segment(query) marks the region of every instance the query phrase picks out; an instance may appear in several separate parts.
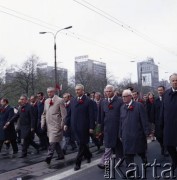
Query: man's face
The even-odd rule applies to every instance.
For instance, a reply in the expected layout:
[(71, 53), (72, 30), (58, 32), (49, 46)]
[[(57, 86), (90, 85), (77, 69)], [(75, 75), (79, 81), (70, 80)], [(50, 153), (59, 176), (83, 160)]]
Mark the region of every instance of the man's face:
[(100, 95), (99, 94), (95, 94), (95, 98), (97, 102), (98, 101), (100, 100)]
[(122, 97), (124, 103), (126, 104), (130, 103), (130, 102), (132, 98), (132, 96), (130, 95), (127, 94), (129, 93), (123, 92)]
[(138, 93), (137, 92), (133, 92), (132, 95), (133, 99), (137, 99), (138, 97)]
[(159, 96), (162, 96), (163, 95), (165, 91), (163, 87), (158, 87), (157, 91)]
[(148, 98), (146, 94), (144, 95), (143, 96), (144, 101), (146, 101)]
[(53, 98), (54, 94), (55, 96), (55, 91), (53, 90), (48, 90), (47, 93), (49, 98)]
[(84, 93), (84, 91), (81, 87), (77, 86), (75, 88), (75, 92), (78, 97), (82, 96)]
[(25, 97), (20, 97), (20, 101), (22, 106), (26, 104), (28, 101)]
[(112, 88), (111, 87), (107, 87), (106, 90), (106, 95), (108, 98), (112, 98), (114, 96), (114, 92)]
[(91, 93), (90, 96), (91, 99), (94, 99), (95, 98), (95, 94), (93, 93)]
[(68, 102), (69, 100), (69, 96), (67, 95), (63, 95), (63, 98), (64, 102)]
[(40, 95), (42, 94), (37, 94), (37, 97), (40, 102), (43, 98), (44, 97)]
[(6, 105), (6, 104), (2, 99), (1, 102), (0, 102), (3, 107), (7, 106)]
[(31, 96), (30, 98), (30, 102), (33, 103), (35, 103), (36, 100), (34, 96)]
[(172, 75), (170, 78), (170, 83), (173, 89), (177, 90), (177, 76), (176, 75)]

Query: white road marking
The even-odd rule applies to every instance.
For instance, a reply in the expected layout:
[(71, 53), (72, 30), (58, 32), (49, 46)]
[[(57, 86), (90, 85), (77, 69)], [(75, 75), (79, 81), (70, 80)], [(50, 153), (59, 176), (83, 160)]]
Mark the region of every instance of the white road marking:
[[(88, 164), (89, 163), (81, 165), (81, 169), (77, 171), (74, 171), (74, 168), (68, 170), (56, 175), (46, 178), (43, 179), (46, 180), (60, 180), (62, 179), (70, 176), (81, 172), (88, 168), (92, 167), (96, 165), (100, 162), (100, 159), (96, 159), (98, 160), (95, 160)], [(152, 141), (149, 139), (148, 138), (147, 143), (149, 143)]]
[(88, 168), (89, 168), (96, 165), (100, 162), (100, 159), (96, 159), (98, 160), (95, 160), (90, 163), (85, 164), (81, 165), (81, 169), (77, 171), (74, 171), (74, 168), (68, 170), (56, 175), (46, 178), (43, 179), (46, 180), (60, 180), (62, 179), (70, 176), (81, 172)]

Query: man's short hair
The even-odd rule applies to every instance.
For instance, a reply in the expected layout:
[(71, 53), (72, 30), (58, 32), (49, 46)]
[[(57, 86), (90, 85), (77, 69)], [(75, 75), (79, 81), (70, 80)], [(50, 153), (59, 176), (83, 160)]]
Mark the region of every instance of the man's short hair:
[(44, 95), (44, 93), (42, 92), (38, 92), (37, 95), (45, 96)]
[(101, 93), (99, 92), (95, 92), (95, 95), (99, 95), (101, 98)]
[(132, 93), (130, 89), (126, 89), (122, 91), (124, 92), (121, 94), (126, 93), (127, 95), (131, 95), (132, 97)]
[(6, 98), (2, 98), (1, 101), (5, 102), (7, 105), (9, 102), (7, 98)]
[(26, 95), (22, 94), (24, 95), (19, 96), (25, 98), (27, 101), (28, 99), (27, 95)]
[(163, 85), (159, 85), (158, 88), (163, 88), (164, 91), (165, 89), (165, 87)]
[(64, 98), (64, 96), (71, 97), (70, 93), (64, 93), (63, 96)]
[(138, 96), (139, 92), (137, 90), (133, 90), (132, 93), (137, 93)]
[(53, 87), (48, 87), (47, 89), (47, 93), (49, 91), (53, 91), (57, 90)]
[(169, 79), (171, 82), (171, 77), (173, 76), (177, 76), (177, 73), (174, 73), (170, 75)]
[(81, 84), (76, 84), (75, 88), (76, 87), (80, 87), (83, 91), (84, 90), (84, 86)]
[(105, 88), (105, 89), (110, 88), (113, 90), (111, 91), (115, 91), (115, 89), (113, 85), (107, 85)]

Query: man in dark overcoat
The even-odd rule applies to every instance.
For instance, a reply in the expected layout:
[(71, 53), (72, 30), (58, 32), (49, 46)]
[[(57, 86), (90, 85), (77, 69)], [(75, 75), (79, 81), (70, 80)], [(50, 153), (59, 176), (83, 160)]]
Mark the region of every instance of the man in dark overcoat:
[(120, 137), (123, 144), (123, 149), (126, 162), (127, 166), (131, 163), (135, 162), (134, 161), (134, 157), (137, 153), (142, 159), (143, 163), (147, 162), (146, 156), (147, 142), (146, 138), (149, 133), (148, 122), (148, 120), (146, 112), (144, 107), (142, 103), (138, 102), (132, 100), (132, 96), (131, 92), (128, 88), (127, 90), (124, 90), (122, 96), (124, 104), (121, 108), (120, 113), (120, 121), (121, 119), (120, 126)]
[(13, 150), (13, 154), (16, 154), (18, 152), (18, 148), (16, 140), (16, 135), (15, 128), (13, 123), (8, 126), (8, 128), (4, 129), (5, 124), (12, 118), (14, 114), (14, 110), (13, 109), (9, 104), (8, 99), (2, 99), (1, 102), (2, 107), (0, 113), (0, 151), (1, 153), (1, 149), (3, 144), (6, 140), (10, 141), (10, 143), (12, 146)]
[[(73, 134), (71, 130), (71, 126), (70, 128), (69, 126), (67, 130), (63, 132), (64, 139), (63, 144), (63, 153), (66, 154), (67, 149), (69, 145), (73, 148), (72, 149), (73, 151), (76, 147), (75, 139)], [(67, 111), (67, 115), (70, 111), (71, 105), (70, 101), (71, 103), (71, 95), (68, 93), (64, 93), (63, 96), (64, 103)]]
[(42, 129), (41, 128), (41, 117), (44, 110), (44, 105), (46, 98), (45, 100), (44, 93), (42, 92), (38, 92), (37, 94), (38, 100), (37, 105), (38, 111), (37, 126), (36, 133), (39, 138), (40, 144), (40, 150), (47, 150), (47, 149), (49, 145), (49, 141), (47, 136), (47, 132), (46, 128)]
[(157, 90), (158, 94), (158, 97), (156, 97), (154, 102), (155, 112), (155, 136), (160, 145), (161, 149), (161, 155), (167, 156), (168, 155), (166, 151), (166, 149), (163, 144), (163, 129), (161, 127), (160, 114), (162, 106), (163, 96), (163, 95), (165, 92), (165, 87), (161, 85), (162, 86), (158, 86)]
[(84, 86), (80, 84), (76, 85), (75, 89), (77, 97), (72, 99), (71, 103), (71, 107), (70, 110), (67, 115), (65, 124), (64, 129), (65, 130), (67, 130), (67, 126), (71, 126), (71, 128), (75, 136), (77, 143), (78, 141), (79, 148), (78, 153), (76, 159), (76, 163), (74, 169), (74, 170), (78, 170), (80, 169), (81, 163), (83, 156), (86, 158), (88, 163), (91, 161), (91, 156), (92, 156), (89, 150), (88, 144), (89, 142), (90, 133), (93, 133), (93, 131), (95, 124), (94, 108), (93, 101), (84, 95)]
[(177, 153), (176, 149), (177, 145), (177, 73), (175, 73), (171, 75), (169, 79), (170, 80), (171, 88), (166, 91), (163, 98), (163, 107), (162, 111), (161, 116), (163, 131), (163, 140), (164, 146), (166, 146), (168, 151), (170, 155), (172, 160), (172, 164), (173, 170), (175, 170), (177, 166)]
[(34, 114), (34, 110), (32, 106), (28, 103), (28, 99), (27, 96), (23, 95), (20, 97), (21, 105), (21, 106), (18, 112), (6, 123), (5, 128), (7, 128), (10, 124), (16, 122), (19, 118), (19, 127), (21, 131), (21, 138), (23, 139), (22, 146), (22, 156), (21, 154), (20, 158), (23, 158), (27, 156), (27, 150), (29, 146), (30, 145), (31, 145), (36, 149), (37, 153), (39, 153), (39, 149), (38, 145), (34, 142), (33, 137), (34, 137), (35, 125), (36, 124)]
[(122, 99), (115, 95), (114, 90), (115, 92), (115, 90), (114, 86), (110, 85), (107, 85), (105, 89), (107, 97), (107, 99), (103, 101), (102, 107), (101, 110), (101, 124), (104, 134), (104, 140), (105, 148), (111, 148), (113, 154), (116, 154), (116, 159), (119, 160), (123, 158), (123, 153), (122, 144), (119, 137), (119, 133), (120, 117), (120, 109), (123, 102), (122, 103)]

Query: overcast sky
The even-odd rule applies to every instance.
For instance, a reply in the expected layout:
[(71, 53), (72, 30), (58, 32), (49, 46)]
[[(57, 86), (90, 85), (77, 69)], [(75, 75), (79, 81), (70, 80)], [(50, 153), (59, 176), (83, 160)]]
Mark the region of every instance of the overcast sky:
[[(55, 32), (60, 29), (69, 26), (73, 26), (73, 29), (61, 31), (57, 36), (57, 59), (60, 63), (57, 65), (68, 69), (70, 75), (74, 74), (74, 57), (82, 55), (89, 55), (90, 58), (106, 62), (108, 71), (115, 76), (118, 81), (126, 77), (131, 77), (132, 81), (136, 81), (137, 76), (136, 61), (144, 60), (148, 57), (152, 57), (159, 66), (160, 79), (164, 78), (167, 79), (170, 74), (177, 71), (177, 0), (75, 0), (0, 0), (0, 56), (5, 58), (8, 66), (12, 64), (20, 64), (30, 56), (34, 54), (38, 56), (41, 62), (48, 62), (50, 66), (54, 64), (53, 39), (52, 34), (46, 34), (40, 35), (39, 31), (46, 31)], [(98, 12), (98, 9), (103, 10)], [(106, 13), (113, 17), (104, 14)], [(135, 61), (134, 63), (129, 61)]]

